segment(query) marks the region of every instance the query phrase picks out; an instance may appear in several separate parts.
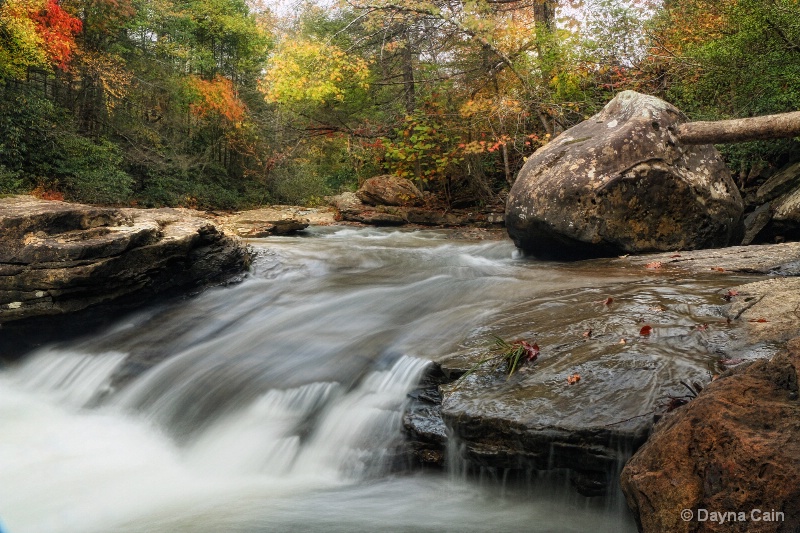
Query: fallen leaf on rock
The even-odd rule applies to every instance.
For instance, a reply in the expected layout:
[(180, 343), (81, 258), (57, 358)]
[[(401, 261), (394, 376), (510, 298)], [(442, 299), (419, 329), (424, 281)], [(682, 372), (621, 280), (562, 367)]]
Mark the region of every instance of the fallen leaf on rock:
[(644, 325), (640, 330), (640, 335), (643, 336), (648, 336), (650, 335), (652, 331), (652, 327), (649, 325)]
[(568, 384), (572, 385), (580, 381), (581, 378), (579, 374), (573, 374), (567, 378)]
[(645, 265), (645, 268), (650, 269), (660, 269), (662, 266), (662, 262), (658, 261), (654, 261)]
[(608, 306), (612, 304), (614, 300), (613, 298), (609, 297), (603, 303), (603, 305)]
[(539, 345), (535, 343), (532, 345), (526, 341), (517, 341), (520, 346), (522, 346), (526, 353), (526, 357), (525, 358), (527, 362), (532, 362), (536, 360), (539, 355), (540, 351)]
[(754, 319), (750, 319), (747, 321), (754, 323), (764, 323), (768, 322), (768, 320), (762, 317), (762, 318)]
[(727, 293), (722, 297), (727, 301), (731, 301), (731, 299), (739, 294), (738, 291), (734, 290), (735, 289), (731, 289), (727, 291)]
[(711, 267), (711, 270), (721, 272), (725, 272), (725, 269), (721, 267)]
[(586, 338), (587, 338), (591, 337), (592, 333), (592, 329), (591, 328), (589, 329), (583, 333), (583, 337)]
[(681, 254), (673, 254), (675, 255), (671, 255), (670, 258), (677, 258), (681, 257)]

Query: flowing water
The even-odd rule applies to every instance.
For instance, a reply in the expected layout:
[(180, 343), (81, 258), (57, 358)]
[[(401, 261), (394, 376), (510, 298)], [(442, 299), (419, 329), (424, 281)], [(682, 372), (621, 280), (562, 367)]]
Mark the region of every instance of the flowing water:
[(303, 237), (263, 239), (253, 243), (258, 253), (251, 275), (239, 285), (209, 290), (195, 298), (159, 304), (121, 320), (109, 329), (85, 339), (45, 347), (0, 371), (0, 520), (8, 533), (349, 532), (393, 532), (634, 531), (632, 519), (619, 503), (619, 497), (587, 499), (543, 475), (519, 485), (485, 482), (442, 472), (397, 470), (404, 403), (431, 360), (453, 353), (489, 333), (498, 318), (506, 324), (543, 295), (561, 294), (566, 310), (553, 303), (553, 323), (580, 322), (574, 302), (595, 300), (636, 287), (643, 306), (656, 302), (666, 294), (680, 303), (679, 313), (713, 316), (712, 296), (722, 282), (672, 279), (669, 284), (599, 262), (563, 265), (520, 259), (509, 241), (476, 242), (449, 240), (446, 232), (412, 232), (374, 229), (320, 228)]

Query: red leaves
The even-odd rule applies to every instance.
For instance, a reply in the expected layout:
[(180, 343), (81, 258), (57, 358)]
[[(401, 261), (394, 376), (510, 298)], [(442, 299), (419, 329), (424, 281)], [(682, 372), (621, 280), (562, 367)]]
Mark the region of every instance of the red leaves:
[(649, 325), (644, 325), (640, 330), (640, 335), (643, 336), (650, 336), (652, 331), (652, 327)]
[(81, 20), (72, 16), (60, 7), (58, 0), (48, 0), (46, 8), (29, 13), (30, 19), (36, 23), (36, 31), (42, 39), (48, 58), (62, 70), (66, 70), (74, 52), (77, 47), (74, 36), (82, 31)]
[(526, 362), (533, 362), (538, 358), (540, 351), (538, 344), (531, 344), (523, 340), (513, 342), (521, 347), (525, 350), (525, 358), (524, 358)]
[(727, 301), (731, 301), (731, 299), (739, 294), (735, 289), (731, 289), (727, 291), (727, 293), (722, 297)]

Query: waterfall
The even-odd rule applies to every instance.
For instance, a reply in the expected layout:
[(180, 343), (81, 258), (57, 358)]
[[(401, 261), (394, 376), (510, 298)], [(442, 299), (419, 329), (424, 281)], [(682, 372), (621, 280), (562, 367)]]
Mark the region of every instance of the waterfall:
[[(601, 276), (548, 269), (516, 260), (509, 242), (461, 243), (448, 240), (446, 233), (333, 228), (320, 230), (305, 238), (276, 238), (255, 243), (260, 252), (251, 276), (239, 285), (211, 290), (197, 297), (138, 311), (93, 336), (41, 349), (0, 370), (0, 520), (7, 533), (147, 533), (422, 532), (605, 531), (633, 531), (629, 517), (585, 499), (557, 499), (543, 485), (535, 495), (509, 487), (501, 493), (463, 477), (409, 469), (401, 423), (409, 392), (418, 384), (430, 361), (456, 351), (467, 339), (476, 342), (493, 319), (539, 293), (582, 285)], [(467, 468), (455, 461), (451, 465), (460, 472)]]

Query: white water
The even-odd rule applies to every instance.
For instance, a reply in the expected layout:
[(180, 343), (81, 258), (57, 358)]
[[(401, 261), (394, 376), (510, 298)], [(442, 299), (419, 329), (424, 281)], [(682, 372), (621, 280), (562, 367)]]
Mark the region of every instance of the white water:
[[(0, 374), (0, 519), (8, 533), (347, 532), (399, 531), (408, 532), (623, 531), (633, 528), (629, 517), (557, 486), (533, 483), (521, 490), (479, 484), (437, 473), (392, 473), (389, 467), (399, 439), (404, 401), (428, 363), (427, 357), (445, 353), (481, 326), (503, 301), (525, 295), (524, 288), (537, 278), (540, 290), (574, 282), (575, 275), (534, 269), (514, 261), (509, 243), (464, 244), (446, 241), (441, 235), (346, 230), (309, 239), (277, 239), (269, 241), (251, 279), (236, 287), (211, 291), (196, 299), (140, 313), (87, 340), (43, 349)], [(128, 372), (131, 364), (152, 368), (123, 387), (112, 387), (112, 375)]]

